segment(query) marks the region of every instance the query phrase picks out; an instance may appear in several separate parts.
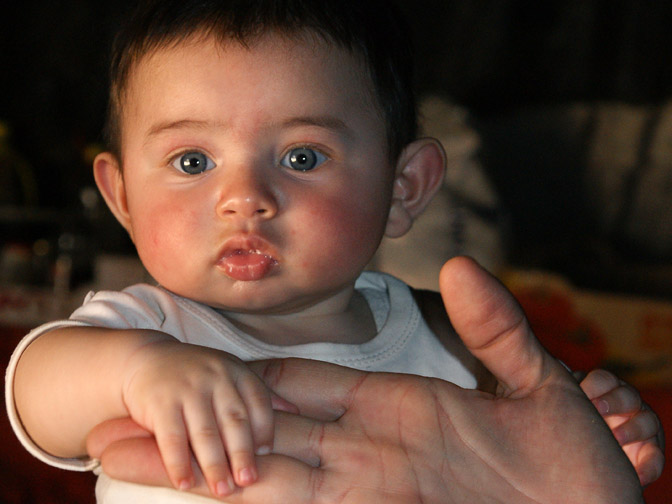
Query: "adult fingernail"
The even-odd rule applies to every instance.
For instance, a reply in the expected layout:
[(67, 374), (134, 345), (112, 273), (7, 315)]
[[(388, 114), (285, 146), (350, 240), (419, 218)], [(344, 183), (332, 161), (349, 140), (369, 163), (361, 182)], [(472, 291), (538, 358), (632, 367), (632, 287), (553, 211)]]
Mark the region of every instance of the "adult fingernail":
[(610, 407), (608, 402), (604, 399), (601, 399), (597, 401), (595, 405), (598, 411), (601, 415), (605, 415), (609, 413)]
[(629, 443), (630, 441), (630, 436), (628, 431), (624, 429), (616, 429), (613, 433), (619, 444), (623, 446), (624, 445)]

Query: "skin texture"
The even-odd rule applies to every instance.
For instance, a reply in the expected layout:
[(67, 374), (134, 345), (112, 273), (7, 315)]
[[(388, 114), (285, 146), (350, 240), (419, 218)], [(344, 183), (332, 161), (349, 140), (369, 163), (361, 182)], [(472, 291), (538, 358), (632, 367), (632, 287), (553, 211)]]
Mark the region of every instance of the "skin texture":
[[(441, 289), (446, 311), (467, 348), (498, 378), (497, 394), (464, 390), (443, 381), (412, 376), (361, 372), (321, 363), (298, 360), (262, 362), (251, 365), (271, 388), (297, 405), (304, 416), (277, 413), (274, 454), (259, 458), (260, 480), (226, 497), (226, 502), (453, 503), (643, 503), (638, 477), (607, 427), (574, 378), (538, 344), (513, 296), (468, 258), (449, 260), (442, 270)], [(101, 459), (104, 471), (113, 477), (156, 485), (169, 485), (151, 436), (123, 419), (98, 427), (89, 437), (89, 450)], [(198, 485), (194, 490), (207, 495), (207, 488)]]

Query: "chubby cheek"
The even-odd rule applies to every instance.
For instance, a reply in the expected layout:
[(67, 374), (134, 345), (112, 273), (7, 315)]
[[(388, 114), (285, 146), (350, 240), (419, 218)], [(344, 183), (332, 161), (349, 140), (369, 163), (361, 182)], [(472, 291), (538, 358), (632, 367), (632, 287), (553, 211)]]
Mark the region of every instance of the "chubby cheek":
[(304, 237), (304, 244), (301, 256), (303, 261), (302, 266), (308, 269), (317, 269), (322, 276), (332, 274), (338, 277), (348, 270), (356, 274), (365, 267), (375, 252), (383, 235), (388, 212), (384, 202), (378, 204), (370, 200), (349, 201), (346, 205), (341, 199), (333, 201), (322, 201), (310, 208), (305, 219), (298, 228)]
[(133, 229), (134, 241), (140, 257), (143, 263), (153, 278), (163, 285), (168, 286), (182, 278), (191, 263), (190, 258), (198, 253), (198, 249), (205, 245), (197, 240), (199, 228), (198, 224), (199, 219), (196, 211), (188, 210), (184, 206), (165, 201), (156, 203), (144, 211), (142, 219), (134, 222)]

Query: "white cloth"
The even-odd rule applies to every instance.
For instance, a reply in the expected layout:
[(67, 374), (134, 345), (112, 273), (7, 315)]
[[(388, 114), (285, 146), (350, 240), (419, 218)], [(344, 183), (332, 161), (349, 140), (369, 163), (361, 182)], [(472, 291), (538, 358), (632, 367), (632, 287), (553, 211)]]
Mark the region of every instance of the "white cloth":
[[(407, 373), (444, 379), (465, 388), (476, 388), (476, 379), (455, 357), (447, 351), (426, 324), (408, 286), (396, 278), (380, 273), (364, 272), (358, 280), (355, 287), (366, 299), (374, 316), (378, 332), (373, 339), (362, 344), (313, 343), (290, 346), (280, 346), (264, 343), (240, 331), (223, 316), (212, 308), (176, 295), (162, 288), (141, 284), (130, 287), (120, 292), (103, 291), (87, 296), (83, 305), (72, 314), (69, 320), (49, 323), (34, 330), (26, 336), (14, 352), (7, 371), (6, 384), (7, 411), (14, 431), (26, 449), (45, 463), (66, 469), (82, 471), (96, 469), (96, 462), (89, 459), (62, 459), (47, 454), (34, 444), (23, 428), (15, 408), (13, 394), (13, 381), (16, 365), (22, 353), (29, 344), (47, 331), (66, 326), (94, 326), (114, 328), (133, 328), (161, 330), (184, 342), (216, 348), (233, 354), (246, 361), (273, 358), (297, 357), (324, 361), (363, 370)], [(112, 480), (101, 474), (98, 481), (96, 492), (99, 503), (170, 503), (201, 502), (210, 500), (173, 490), (142, 486)]]

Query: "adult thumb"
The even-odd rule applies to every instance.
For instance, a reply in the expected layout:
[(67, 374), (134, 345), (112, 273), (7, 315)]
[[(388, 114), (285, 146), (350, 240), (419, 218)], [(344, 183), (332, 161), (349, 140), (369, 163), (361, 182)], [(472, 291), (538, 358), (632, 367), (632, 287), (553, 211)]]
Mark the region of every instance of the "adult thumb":
[(482, 362), (498, 380), (502, 394), (508, 397), (524, 397), (541, 386), (551, 374), (562, 369), (559, 363), (548, 354), (535, 337), (520, 306), (512, 295), (497, 279), (482, 268), (472, 259), (465, 257), (457, 257), (448, 261), (443, 267), (440, 274), (440, 289), (446, 310), (453, 326), (470, 352)]

